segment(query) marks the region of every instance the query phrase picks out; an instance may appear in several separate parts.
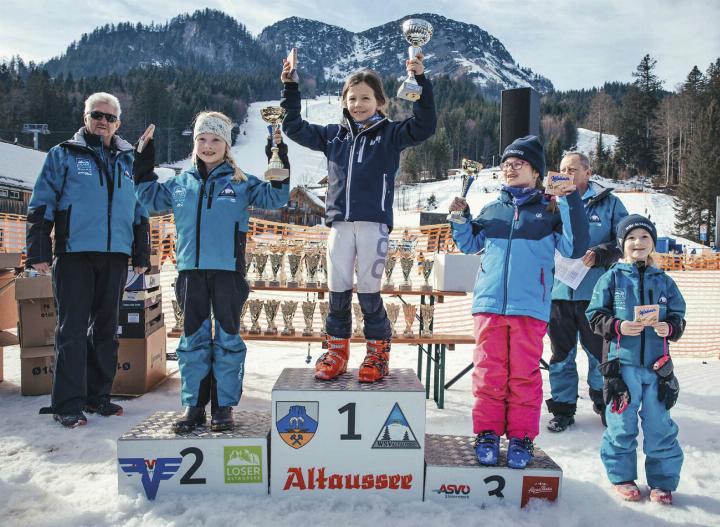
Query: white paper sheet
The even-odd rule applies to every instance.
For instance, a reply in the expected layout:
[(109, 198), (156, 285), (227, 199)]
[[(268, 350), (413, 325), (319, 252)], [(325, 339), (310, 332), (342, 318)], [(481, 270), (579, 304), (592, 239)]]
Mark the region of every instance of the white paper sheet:
[(555, 277), (573, 289), (577, 289), (590, 268), (585, 266), (581, 259), (572, 259), (563, 257), (556, 249), (555, 254)]

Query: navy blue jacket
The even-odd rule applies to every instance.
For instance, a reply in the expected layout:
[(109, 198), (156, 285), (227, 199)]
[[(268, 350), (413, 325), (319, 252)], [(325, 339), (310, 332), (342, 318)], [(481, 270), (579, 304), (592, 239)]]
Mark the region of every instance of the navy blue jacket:
[(52, 261), (50, 232), (55, 227), (55, 255), (82, 252), (110, 252), (133, 255), (133, 265), (149, 267), (149, 230), (148, 213), (137, 203), (132, 173), (133, 159), (133, 146), (118, 136), (113, 136), (111, 148), (103, 147), (99, 137), (87, 133), (83, 126), (72, 138), (50, 149), (40, 174), (37, 178), (29, 204), (27, 220), (27, 265)]
[(594, 286), (601, 275), (622, 256), (622, 251), (617, 245), (616, 228), (621, 219), (628, 215), (627, 210), (619, 199), (611, 193), (613, 189), (598, 187), (591, 183), (582, 198), (589, 223), (589, 249), (596, 253), (596, 264), (590, 268), (577, 289), (573, 290), (567, 284), (555, 279), (552, 294), (552, 300), (590, 301)]
[(197, 167), (193, 167), (163, 183), (158, 183), (156, 174), (140, 175), (137, 185), (137, 199), (151, 211), (173, 211), (177, 234), (176, 250), (178, 270), (205, 269), (237, 271), (245, 274), (245, 245), (249, 216), (248, 207), (252, 205), (266, 209), (278, 208), (287, 203), (289, 195), (289, 183), (265, 182), (252, 175), (246, 175), (247, 180), (233, 181), (234, 169), (226, 162), (216, 167), (203, 179)]
[[(472, 313), (490, 313), (494, 314), (528, 316), (547, 322), (550, 314), (551, 288), (554, 270), (554, 254), (556, 249), (565, 257), (578, 258), (585, 254), (588, 244), (588, 221), (577, 190), (566, 197), (558, 198), (559, 214), (546, 211), (548, 203), (539, 193), (518, 207), (508, 192), (502, 189), (499, 199), (485, 206), (476, 218), (463, 224), (451, 223), (453, 238), (460, 250), (465, 253), (482, 253), (481, 265), (476, 277), (472, 309)], [(466, 219), (470, 220), (469, 208), (465, 210)]]
[(324, 153), (328, 161), (328, 189), (325, 202), (326, 210), (326, 222), (328, 226), (337, 221), (367, 221), (387, 224), (391, 228), (393, 224), (393, 204), (395, 177), (399, 173), (400, 155), (403, 149), (419, 144), (433, 135), (436, 127), (436, 118), (432, 87), (429, 80), (423, 74), (415, 77), (424, 90), (420, 101), (413, 103), (413, 116), (400, 122), (393, 122), (386, 117), (358, 133), (346, 109), (344, 123), (325, 126), (311, 124), (301, 119), (301, 97), (297, 83), (287, 83), (282, 93), (281, 106), (286, 109), (283, 130), (289, 138), (301, 145)]
[(624, 320), (634, 321), (634, 308), (639, 305), (658, 304), (660, 312), (658, 320), (666, 322), (672, 327), (668, 340), (678, 340), (684, 332), (686, 304), (683, 297), (673, 279), (662, 270), (655, 267), (640, 267), (627, 263), (616, 263), (611, 269), (601, 276), (594, 288), (592, 299), (586, 312), (587, 317), (595, 333), (601, 335), (605, 340), (603, 355), (603, 361), (619, 358), (621, 364), (625, 364), (649, 367), (664, 354), (663, 338), (659, 337), (651, 327), (646, 327), (640, 335), (636, 336), (619, 335), (619, 324)]

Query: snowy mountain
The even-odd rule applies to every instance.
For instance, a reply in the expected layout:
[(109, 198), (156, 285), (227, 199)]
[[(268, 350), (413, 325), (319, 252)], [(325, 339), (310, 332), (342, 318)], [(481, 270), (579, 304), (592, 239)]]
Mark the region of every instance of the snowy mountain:
[[(266, 28), (255, 38), (248, 32), (243, 24), (220, 11), (207, 9), (190, 15), (181, 15), (162, 25), (144, 25), (127, 22), (100, 27), (71, 44), (63, 54), (47, 62), (45, 66), (52, 75), (71, 74), (75, 77), (101, 76), (116, 73), (122, 74), (133, 68), (142, 67), (193, 68), (204, 72), (277, 76), (281, 60), (293, 46), (299, 48), (299, 72), (306, 77), (340, 82), (351, 72), (363, 67), (374, 68), (383, 75), (400, 78), (404, 76), (408, 45), (401, 33), (402, 18), (355, 34), (340, 27), (298, 17), (284, 19)], [(500, 41), (479, 27), (434, 14), (413, 14), (405, 18), (423, 18), (434, 26), (434, 36), (424, 48), (429, 74), (471, 78), (478, 86), (493, 92), (506, 88), (533, 86), (543, 94), (554, 89), (549, 80), (517, 64)]]

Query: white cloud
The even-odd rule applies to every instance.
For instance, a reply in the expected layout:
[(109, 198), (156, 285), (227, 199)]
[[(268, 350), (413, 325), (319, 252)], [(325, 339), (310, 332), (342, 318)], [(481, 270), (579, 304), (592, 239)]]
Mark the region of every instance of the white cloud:
[(180, 13), (208, 7), (222, 10), (235, 18), (256, 35), (266, 26), (287, 17), (298, 16), (341, 26), (352, 31), (359, 31), (403, 17), (411, 12), (432, 12), (457, 20), (477, 25), (499, 39), (518, 62), (551, 79), (558, 89), (589, 87), (615, 80), (627, 81), (644, 54), (648, 53), (657, 59), (657, 73), (669, 90), (682, 81), (695, 63), (703, 70), (720, 55), (720, 31), (716, 22), (720, 19), (720, 2), (713, 0), (686, 0), (682, 2), (667, 0), (587, 0), (580, 2), (561, 0), (528, 0), (511, 4), (502, 0), (417, 0), (413, 2), (394, 0), (368, 0), (347, 5), (328, 0), (309, 2), (305, 0), (212, 0), (199, 7), (195, 1), (183, 0), (170, 3), (163, 0), (107, 0), (103, 2), (59, 0), (51, 1), (3, 0), (3, 16), (0, 20), (0, 58), (18, 54), (27, 60), (42, 61), (62, 53), (69, 43), (100, 25), (125, 21), (162, 23)]

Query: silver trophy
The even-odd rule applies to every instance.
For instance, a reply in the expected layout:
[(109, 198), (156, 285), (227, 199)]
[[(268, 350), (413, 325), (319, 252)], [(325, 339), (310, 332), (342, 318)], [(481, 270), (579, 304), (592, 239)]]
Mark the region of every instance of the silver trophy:
[(403, 304), (403, 312), (405, 323), (405, 329), (403, 332), (403, 336), (411, 339), (414, 335), (412, 329), (413, 323), (414, 323), (417, 311), (417, 307), (412, 304)]
[(302, 306), (302, 311), (304, 319), (305, 326), (302, 333), (303, 336), (311, 336), (314, 334), (313, 327), (313, 321), (316, 303), (315, 301), (303, 301)]
[(183, 333), (184, 329), (184, 313), (182, 309), (176, 300), (172, 300), (172, 304), (175, 321), (175, 326), (171, 331), (176, 332)]
[(280, 287), (280, 282), (278, 278), (278, 274), (282, 266), (283, 254), (279, 248), (273, 250), (269, 255), (271, 266), (272, 277), (269, 282), (269, 286), (274, 287)]
[(267, 328), (264, 333), (266, 335), (277, 335), (278, 331), (277, 327), (275, 323), (275, 318), (280, 304), (280, 300), (266, 300), (264, 304), (264, 308), (267, 322)]
[(386, 304), (386, 310), (388, 318), (391, 324), (392, 334), (393, 338), (397, 336), (397, 332), (395, 326), (399, 313), (400, 305), (395, 303)]
[(298, 303), (297, 301), (285, 301), (281, 306), (281, 310), (283, 318), (284, 327), (280, 334), (287, 336), (295, 335), (295, 330), (293, 326), (293, 321), (297, 307)]
[(364, 315), (362, 311), (361, 305), (358, 303), (354, 303), (353, 306), (354, 317), (355, 323), (355, 327), (353, 332), (353, 336), (363, 337), (363, 331), (363, 327)]
[(270, 134), (272, 143), (271, 151), (272, 153), (265, 175), (265, 179), (269, 181), (276, 180), (283, 180), (289, 177), (289, 170), (285, 168), (279, 156), (279, 148), (275, 142), (275, 131), (279, 129), (285, 114), (285, 110), (278, 106), (263, 107), (260, 112), (263, 120), (269, 123), (268, 130)]
[(302, 256), (299, 252), (299, 248), (293, 247), (287, 256), (288, 260), (289, 276), (286, 286), (289, 288), (297, 288), (300, 284), (297, 278), (297, 276), (300, 266), (302, 260)]
[(414, 254), (410, 251), (403, 251), (400, 256), (400, 260), (403, 277), (403, 281), (398, 288), (402, 291), (412, 291), (412, 284), (409, 279), (411, 273), (415, 258)]
[(267, 262), (269, 257), (268, 253), (261, 249), (258, 249), (254, 256), (256, 272), (257, 276), (254, 282), (256, 287), (264, 287), (266, 284), (264, 273)]
[[(462, 173), (461, 177), (462, 181), (462, 187), (460, 197), (465, 199), (473, 182), (477, 177), (477, 175), (482, 168), (482, 164), (468, 159), (462, 159)], [(448, 221), (459, 224), (463, 224), (467, 222), (463, 211), (451, 211), (447, 217)]]
[(247, 329), (247, 328), (244, 324), (244, 319), (245, 315), (248, 310), (248, 303), (247, 301), (243, 303), (241, 310), (240, 318), (239, 333), (241, 334), (246, 333)]
[(321, 318), (321, 334), (325, 335), (327, 334), (326, 329), (326, 325), (329, 308), (329, 302), (325, 301), (319, 303), (319, 306)]
[[(432, 36), (433, 32), (433, 26), (428, 22), (421, 19), (409, 19), (402, 23), (402, 32), (407, 42), (412, 45), (408, 49), (409, 59), (415, 59), (418, 54), (422, 54), (422, 48), (420, 47), (428, 42)], [(407, 78), (402, 82), (396, 97), (414, 102), (421, 98), (422, 88), (417, 82), (413, 73), (409, 72)]]
[(394, 290), (394, 286), (392, 282), (392, 275), (395, 265), (397, 257), (395, 251), (388, 251), (388, 254), (386, 258), (384, 269), (384, 273), (386, 278), (383, 288), (390, 291)]
[(324, 289), (328, 289), (328, 277), (327, 254), (327, 247), (321, 247), (320, 254), (320, 262), (319, 266), (322, 272), (323, 279), (320, 282), (320, 287)]
[(426, 292), (432, 292), (433, 288), (431, 284), (430, 286), (429, 280), (434, 264), (434, 260), (430, 259), (425, 259), (422, 264), (422, 272), (424, 280), (424, 284), (421, 287), (421, 291)]
[(420, 306), (420, 310), (422, 321), (422, 328), (420, 332), (420, 337), (432, 337), (432, 324), (434, 313), (435, 305), (424, 304)]
[(259, 322), (259, 318), (262, 311), (264, 302), (259, 299), (252, 299), (247, 301), (249, 308), (251, 323), (249, 334), (262, 334), (261, 328)]
[(316, 276), (320, 259), (320, 255), (317, 249), (310, 249), (305, 252), (304, 260), (307, 276), (306, 287), (311, 288), (315, 288), (319, 286), (316, 280)]

